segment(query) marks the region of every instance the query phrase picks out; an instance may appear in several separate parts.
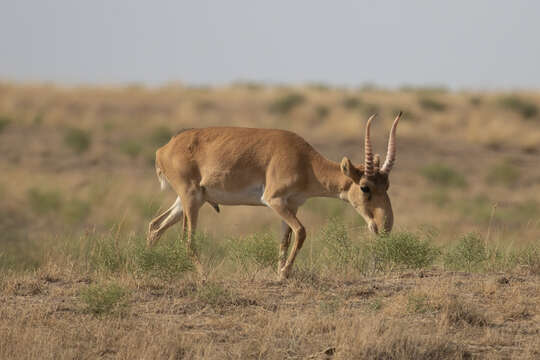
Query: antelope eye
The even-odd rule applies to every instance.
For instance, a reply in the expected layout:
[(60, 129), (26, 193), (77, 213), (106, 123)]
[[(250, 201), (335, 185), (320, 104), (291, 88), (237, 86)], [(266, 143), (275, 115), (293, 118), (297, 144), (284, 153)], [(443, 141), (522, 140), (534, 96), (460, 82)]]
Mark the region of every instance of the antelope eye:
[(363, 193), (368, 193), (370, 192), (370, 188), (367, 186), (361, 186), (361, 189)]

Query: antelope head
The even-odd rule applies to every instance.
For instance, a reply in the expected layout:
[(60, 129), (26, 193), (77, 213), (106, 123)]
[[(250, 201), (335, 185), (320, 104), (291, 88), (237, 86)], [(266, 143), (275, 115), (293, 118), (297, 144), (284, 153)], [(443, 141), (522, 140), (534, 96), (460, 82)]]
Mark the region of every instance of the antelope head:
[(383, 232), (387, 233), (391, 231), (393, 224), (393, 213), (391, 203), (387, 193), (389, 186), (389, 174), (394, 164), (396, 156), (395, 136), (398, 123), (402, 114), (401, 111), (395, 119), (390, 132), (386, 159), (381, 167), (379, 154), (373, 156), (370, 134), (370, 129), (371, 123), (375, 116), (374, 114), (368, 119), (365, 130), (365, 157), (364, 164), (359, 166), (354, 166), (346, 156), (341, 162), (341, 169), (342, 173), (351, 179), (352, 183), (342, 196), (346, 200), (350, 203), (366, 222), (370, 231), (376, 234)]

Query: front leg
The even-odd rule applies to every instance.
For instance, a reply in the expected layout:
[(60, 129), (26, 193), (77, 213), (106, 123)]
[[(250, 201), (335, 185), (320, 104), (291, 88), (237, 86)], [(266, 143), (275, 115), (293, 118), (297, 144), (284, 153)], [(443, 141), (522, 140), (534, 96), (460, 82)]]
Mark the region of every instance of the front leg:
[[(275, 211), (292, 230), (295, 236), (295, 241), (292, 250), (284, 264), (282, 266), (281, 251), (280, 252), (280, 260), (278, 272), (279, 279), (282, 280), (288, 278), (291, 269), (296, 257), (297, 253), (301, 248), (306, 236), (306, 232), (304, 227), (296, 217), (296, 209), (288, 205), (286, 200), (281, 198), (273, 198), (271, 199), (265, 199), (266, 203)], [(281, 250), (288, 244), (282, 242)], [(285, 260), (286, 250), (283, 253), (283, 261)]]
[(284, 266), (286, 262), (288, 250), (290, 243), (292, 233), (292, 229), (286, 222), (282, 221), (281, 224), (281, 228), (282, 234), (279, 251), (278, 274)]

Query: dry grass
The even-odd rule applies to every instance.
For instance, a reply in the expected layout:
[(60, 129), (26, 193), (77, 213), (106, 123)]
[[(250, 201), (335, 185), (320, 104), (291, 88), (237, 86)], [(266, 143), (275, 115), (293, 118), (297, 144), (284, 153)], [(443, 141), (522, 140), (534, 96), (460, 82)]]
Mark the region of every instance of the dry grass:
[[(0, 84), (0, 310), (0, 358), (142, 358), (242, 358), (381, 359), (540, 358), (540, 296), (540, 216), (539, 119), (540, 94), (529, 91), (515, 94), (449, 92), (438, 89), (405, 89), (401, 91), (334, 89), (320, 85), (304, 87), (267, 87), (254, 84), (239, 84), (222, 88), (192, 88), (176, 85), (153, 89), (137, 86), (113, 88), (95, 87), (65, 88), (47, 85)], [(389, 124), (398, 110), (406, 111), (398, 133), (398, 162), (391, 178), (390, 192), (396, 218), (396, 232), (390, 237), (375, 240), (365, 236), (365, 226), (353, 209), (336, 200), (314, 199), (299, 211), (309, 236), (300, 254), (292, 279), (283, 284), (275, 283), (276, 236), (279, 220), (266, 208), (224, 207), (219, 215), (204, 207), (201, 216), (202, 235), (197, 239), (208, 273), (208, 283), (200, 284), (173, 227), (152, 252), (141, 247), (149, 219), (174, 200), (172, 193), (160, 193), (153, 168), (154, 150), (181, 128), (223, 125), (284, 128), (298, 132), (329, 158), (338, 161), (344, 155), (361, 161), (361, 125), (371, 111), (380, 113), (373, 130), (376, 150), (384, 152)]]
[[(92, 358), (101, 357), (124, 358), (204, 358), (211, 359), (234, 358), (307, 358), (456, 359), (476, 357), (534, 359), (540, 355), (538, 302), (540, 281), (536, 276), (515, 274), (502, 281), (500, 275), (478, 275), (447, 273), (437, 271), (395, 274), (369, 278), (352, 278), (336, 274), (332, 277), (322, 277), (317, 284), (309, 284), (295, 278), (286, 284), (277, 284), (269, 274), (247, 282), (235, 276), (226, 279), (214, 278), (205, 284), (198, 283), (189, 276), (166, 282), (150, 278), (137, 279), (125, 274), (114, 280), (122, 287), (123, 311), (102, 311), (104, 306), (88, 308), (88, 300), (80, 295), (97, 288), (106, 289), (107, 279), (94, 275), (80, 277), (60, 270), (44, 268), (40, 271), (26, 275), (6, 275), (3, 280), (0, 332), (0, 357), (5, 358)], [(371, 304), (376, 299), (380, 299), (380, 306), (374, 309)], [(421, 307), (411, 307), (411, 301), (422, 302)]]

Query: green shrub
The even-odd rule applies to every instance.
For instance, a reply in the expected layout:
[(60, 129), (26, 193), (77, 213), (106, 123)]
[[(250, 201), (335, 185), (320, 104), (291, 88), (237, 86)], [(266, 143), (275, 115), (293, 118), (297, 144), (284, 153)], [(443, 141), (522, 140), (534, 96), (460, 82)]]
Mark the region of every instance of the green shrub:
[(361, 99), (357, 97), (347, 97), (343, 100), (342, 104), (344, 108), (351, 110), (356, 109), (362, 106), (363, 103)]
[(367, 266), (367, 260), (363, 255), (362, 243), (354, 244), (352, 243), (346, 228), (344, 224), (333, 217), (320, 232), (319, 237), (326, 251), (325, 251), (327, 263), (332, 267), (341, 268), (351, 267), (360, 271), (364, 271)]
[(80, 154), (88, 150), (91, 144), (91, 136), (90, 132), (81, 129), (75, 128), (70, 128), (65, 131), (64, 137), (64, 143), (74, 151), (75, 153)]
[(110, 235), (108, 236), (98, 236), (94, 237), (92, 236), (87, 239), (89, 248), (88, 255), (88, 264), (92, 270), (108, 272), (117, 272), (124, 268), (125, 268), (128, 258), (127, 250), (120, 246), (118, 239)]
[(1, 116), (0, 117), (0, 134), (12, 121), (12, 119), (10, 117), (3, 115)]
[(423, 200), (424, 200), (437, 206), (440, 208), (442, 208), (448, 205), (451, 201), (451, 199), (446, 189), (442, 188), (438, 188), (433, 191), (429, 192), (428, 192), (424, 195), (423, 196)]
[(319, 119), (324, 119), (329, 115), (330, 111), (330, 110), (327, 106), (323, 105), (318, 105), (315, 107), (315, 111)]
[(447, 87), (443, 85), (437, 85), (417, 86), (411, 85), (405, 84), (407, 85), (401, 86), (399, 90), (405, 92), (414, 92), (418, 94), (427, 95), (438, 95), (448, 93), (449, 91), (448, 87)]
[(347, 210), (347, 207), (344, 203), (335, 201), (334, 199), (324, 198), (313, 198), (308, 200), (306, 208), (309, 208), (310, 211), (318, 214), (325, 218), (334, 219), (342, 218)]
[(482, 104), (482, 98), (478, 96), (472, 96), (469, 100), (470, 104), (474, 106), (478, 106)]
[(44, 190), (36, 188), (32, 188), (28, 190), (27, 195), (31, 208), (38, 213), (43, 214), (53, 211), (58, 211), (62, 206), (62, 198), (60, 192), (53, 190)]
[(538, 113), (538, 109), (535, 104), (522, 99), (516, 96), (507, 96), (499, 99), (499, 104), (503, 107), (515, 112), (521, 115), (525, 119), (529, 119), (535, 117)]
[(461, 238), (457, 245), (445, 254), (444, 258), (444, 262), (447, 267), (457, 270), (464, 270), (471, 271), (483, 267), (488, 259), (488, 251), (483, 240), (476, 234), (467, 234)]
[(409, 232), (395, 232), (388, 234), (384, 234), (375, 238), (370, 246), (370, 250), (375, 260), (375, 268), (383, 270), (388, 267), (403, 266), (407, 268), (422, 268), (432, 264), (441, 252), (432, 245), (432, 235), (428, 234), (424, 234), (424, 238), (420, 238), (420, 236)]
[(375, 104), (365, 104), (363, 107), (363, 112), (366, 117), (368, 117), (374, 114), (380, 113), (379, 112), (379, 106)]
[(501, 207), (501, 213), (500, 218), (506, 220), (511, 224), (518, 225), (525, 225), (531, 221), (534, 221), (538, 219), (540, 215), (540, 206), (538, 202), (533, 199), (529, 199), (522, 202), (516, 204), (508, 208)]
[(296, 93), (291, 93), (280, 97), (270, 104), (269, 111), (276, 114), (284, 115), (288, 113), (296, 107), (300, 105), (305, 102), (305, 98), (303, 95)]
[(6, 233), (6, 231), (2, 231), (2, 245), (0, 249), (0, 275), (4, 270), (15, 271), (32, 271), (38, 269), (43, 263), (43, 250), (33, 243), (21, 237), (15, 233)]
[(229, 242), (220, 239), (216, 239), (212, 237), (205, 233), (197, 232), (194, 236), (192, 243), (198, 254), (200, 260), (204, 266), (210, 269), (215, 269), (229, 254)]
[(133, 204), (136, 209), (140, 215), (144, 219), (149, 219), (156, 216), (160, 210), (160, 206), (158, 202), (154, 199), (150, 200), (145, 198), (141, 196), (135, 195), (132, 199)]
[(74, 198), (67, 202), (63, 210), (64, 215), (69, 221), (74, 222), (78, 222), (83, 220), (88, 217), (91, 211), (91, 204), (87, 201), (79, 199)]
[(193, 269), (193, 265), (186, 251), (185, 243), (177, 241), (163, 241), (148, 250), (143, 242), (137, 245), (134, 258), (135, 271), (143, 274), (147, 274), (151, 276), (166, 280), (170, 279)]
[(107, 285), (97, 285), (91, 286), (81, 291), (80, 296), (81, 299), (85, 305), (85, 310), (90, 313), (101, 315), (111, 313), (122, 313), (125, 309), (127, 305), (127, 300), (128, 292), (123, 288), (115, 284), (111, 284)]
[(271, 234), (265, 233), (261, 234), (255, 234), (242, 239), (230, 239), (230, 253), (233, 259), (244, 267), (253, 264), (260, 268), (271, 267), (276, 266), (278, 259), (278, 244), (273, 238)]
[(536, 274), (540, 274), (540, 244), (534, 244), (528, 246), (525, 248), (511, 254), (512, 261), (517, 264), (527, 267), (531, 273)]
[(39, 113), (35, 115), (32, 121), (33, 124), (37, 126), (40, 126), (43, 122), (45, 115), (43, 113)]
[(513, 165), (510, 161), (506, 161), (495, 165), (491, 167), (488, 173), (485, 181), (489, 184), (503, 185), (509, 187), (514, 186), (519, 180), (520, 176), (520, 172), (518, 168)]
[(419, 99), (419, 103), (422, 108), (426, 110), (441, 112), (445, 111), (447, 107), (447, 105), (433, 98), (429, 97), (420, 97)]
[(171, 138), (173, 135), (172, 131), (167, 127), (165, 126), (159, 126), (155, 128), (151, 131), (150, 137), (150, 141), (153, 146), (157, 147), (165, 145)]
[(258, 91), (264, 88), (265, 86), (264, 84), (254, 81), (246, 81), (242, 80), (234, 83), (235, 88), (236, 87), (243, 88), (250, 91)]
[(222, 307), (228, 305), (234, 304), (236, 303), (234, 294), (231, 290), (223, 288), (220, 284), (214, 283), (205, 283), (202, 287), (198, 288), (197, 293), (197, 298), (200, 303), (213, 307)]
[(457, 187), (462, 188), (466, 186), (467, 184), (465, 177), (460, 173), (446, 165), (438, 163), (433, 163), (423, 167), (420, 172), (427, 180), (436, 185), (448, 187)]
[(494, 218), (499, 219), (500, 211), (493, 213), (493, 209), (493, 204), (488, 197), (482, 194), (480, 194), (473, 197), (470, 197), (466, 199), (461, 199), (455, 203), (456, 209), (464, 216), (471, 220), (478, 222), (488, 222), (491, 218), (493, 214)]
[(120, 151), (125, 154), (132, 158), (136, 158), (141, 152), (142, 150), (142, 146), (139, 142), (132, 140), (126, 140), (121, 143), (120, 144)]

